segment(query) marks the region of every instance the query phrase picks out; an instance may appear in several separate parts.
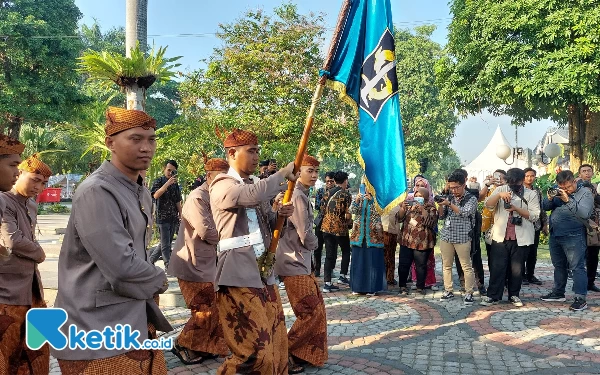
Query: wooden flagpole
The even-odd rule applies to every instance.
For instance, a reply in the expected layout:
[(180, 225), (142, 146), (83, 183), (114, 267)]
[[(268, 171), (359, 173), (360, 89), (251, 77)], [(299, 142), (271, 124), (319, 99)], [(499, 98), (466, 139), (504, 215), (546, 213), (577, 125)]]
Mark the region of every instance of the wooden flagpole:
[[(311, 104), (306, 120), (304, 129), (295, 159), (293, 173), (295, 174), (299, 171), (304, 155), (306, 152), (310, 135), (312, 130), (316, 108), (322, 96), (323, 91), (327, 81), (327, 75), (323, 74), (319, 80), (312, 99)], [(344, 0), (341, 8), (328, 52), (323, 65), (323, 71), (329, 71), (338, 44), (339, 38), (343, 30), (351, 6), (352, 0)], [(265, 259), (261, 262), (259, 258), (261, 276), (267, 277), (273, 262), (278, 243), (285, 219), (279, 216), (276, 225), (268, 251), (265, 255), (272, 259)], [(296, 183), (295, 181), (288, 181), (288, 186), (283, 199), (284, 204), (290, 202)]]

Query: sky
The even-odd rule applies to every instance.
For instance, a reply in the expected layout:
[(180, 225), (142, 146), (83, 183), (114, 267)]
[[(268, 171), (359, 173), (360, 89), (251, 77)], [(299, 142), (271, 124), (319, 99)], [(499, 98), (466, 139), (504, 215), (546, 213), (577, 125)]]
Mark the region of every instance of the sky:
[[(245, 11), (259, 9), (268, 12), (285, 2), (272, 0), (148, 0), (148, 44), (159, 46), (168, 46), (167, 56), (182, 56), (180, 69), (191, 70), (203, 67), (201, 60), (208, 58), (220, 42), (214, 34), (219, 29), (219, 25), (233, 22), (242, 16)], [(510, 143), (514, 146), (514, 128), (510, 123), (510, 117), (496, 117), (485, 113), (463, 119), (457, 129), (451, 144), (465, 165), (476, 157), (487, 145), (498, 124)], [(438, 27), (432, 36), (433, 40), (443, 45), (446, 45), (447, 31), (451, 18), (447, 0), (391, 0), (394, 23), (401, 28), (411, 28), (424, 24), (434, 24)], [(104, 30), (125, 25), (125, 0), (74, 0), (83, 15), (82, 23), (91, 24), (96, 20)], [(300, 13), (324, 13), (326, 24), (330, 29), (334, 29), (342, 0), (296, 0)], [(519, 146), (534, 148), (542, 137), (548, 127), (554, 124), (549, 121), (531, 123), (519, 129)], [(184, 37), (180, 34), (197, 34), (193, 36)], [(331, 36), (326, 36), (328, 45)]]

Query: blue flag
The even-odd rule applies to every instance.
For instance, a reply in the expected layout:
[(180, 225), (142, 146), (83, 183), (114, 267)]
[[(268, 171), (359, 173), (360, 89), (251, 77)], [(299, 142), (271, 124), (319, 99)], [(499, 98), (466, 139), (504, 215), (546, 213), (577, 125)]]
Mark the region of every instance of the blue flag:
[(339, 91), (343, 99), (352, 105), (359, 114), (360, 148), (360, 161), (364, 169), (369, 189), (375, 196), (376, 207), (386, 212), (402, 200), (407, 188), (404, 142), (400, 111), (395, 55), (395, 48), (390, 0), (351, 0), (351, 6), (330, 67), (329, 72), (321, 72), (328, 77), (328, 85)]

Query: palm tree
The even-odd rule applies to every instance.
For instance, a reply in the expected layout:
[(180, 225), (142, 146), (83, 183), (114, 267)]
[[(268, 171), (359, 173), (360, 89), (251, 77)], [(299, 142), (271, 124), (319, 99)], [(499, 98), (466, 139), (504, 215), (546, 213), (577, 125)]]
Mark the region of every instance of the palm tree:
[(79, 67), (81, 72), (88, 74), (90, 79), (99, 81), (103, 87), (112, 87), (113, 83), (117, 84), (127, 95), (127, 109), (133, 109), (145, 111), (145, 92), (155, 81), (166, 82), (177, 74), (173, 69), (181, 65), (176, 62), (181, 57), (165, 58), (166, 47), (159, 47), (158, 51), (153, 48), (146, 58), (138, 43), (135, 48), (130, 50), (130, 57), (125, 57), (117, 53), (89, 51), (85, 52), (80, 59)]

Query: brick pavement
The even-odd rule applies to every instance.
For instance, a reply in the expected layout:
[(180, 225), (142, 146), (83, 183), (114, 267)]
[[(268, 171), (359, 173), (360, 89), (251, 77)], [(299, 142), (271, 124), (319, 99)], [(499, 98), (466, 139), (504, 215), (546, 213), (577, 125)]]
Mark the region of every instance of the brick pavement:
[[(524, 286), (521, 295), (526, 306), (518, 309), (506, 302), (490, 307), (479, 306), (477, 296), (475, 306), (464, 306), (459, 292), (454, 301), (440, 302), (441, 291), (428, 291), (426, 296), (412, 294), (407, 297), (397, 296), (397, 287), (375, 297), (353, 296), (346, 286), (336, 293), (324, 294), (328, 317), (328, 324), (330, 359), (322, 369), (306, 368), (306, 374), (445, 374), (510, 374), (548, 375), (571, 374), (600, 374), (600, 295), (588, 295), (589, 309), (580, 313), (567, 310), (570, 303), (549, 303), (540, 301), (539, 297), (552, 287), (552, 266), (539, 262), (536, 275), (545, 283), (541, 286)], [(186, 375), (197, 374), (214, 374), (223, 359), (207, 361), (199, 365), (185, 366), (171, 353), (165, 353), (170, 374)], [(167, 317), (178, 330), (166, 336), (177, 335), (190, 314), (184, 308), (163, 308)], [(294, 317), (284, 290), (282, 293), (288, 328), (293, 324)], [(56, 361), (52, 360), (51, 374), (60, 374)], [(441, 262), (438, 258), (438, 281), (441, 281)], [(567, 291), (572, 287), (569, 280)]]

